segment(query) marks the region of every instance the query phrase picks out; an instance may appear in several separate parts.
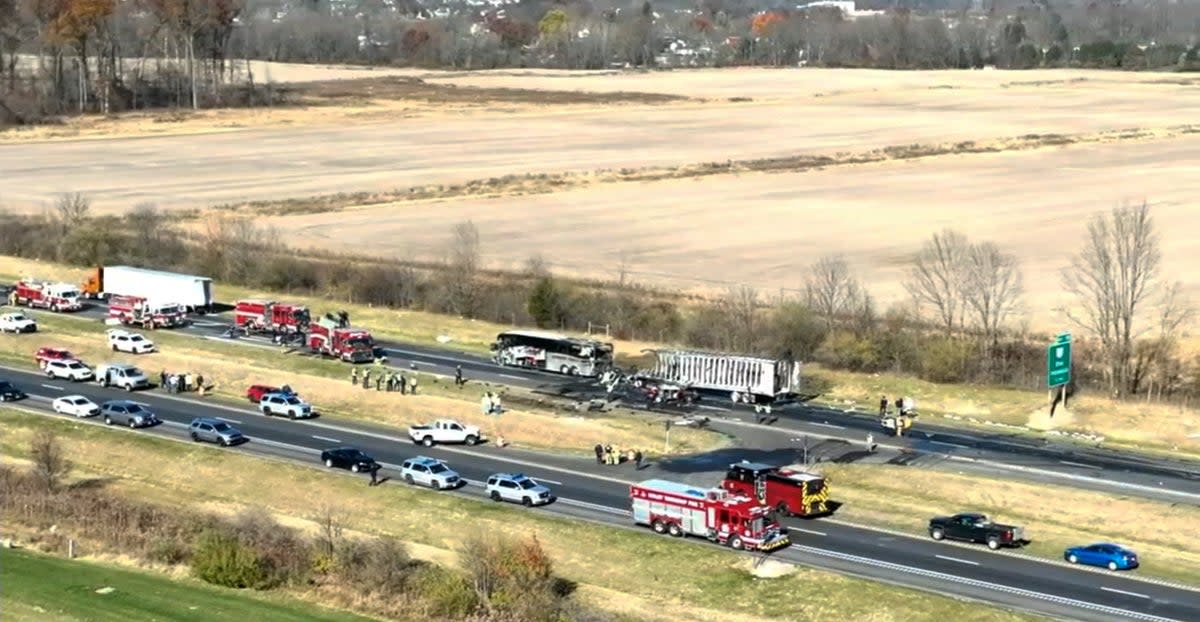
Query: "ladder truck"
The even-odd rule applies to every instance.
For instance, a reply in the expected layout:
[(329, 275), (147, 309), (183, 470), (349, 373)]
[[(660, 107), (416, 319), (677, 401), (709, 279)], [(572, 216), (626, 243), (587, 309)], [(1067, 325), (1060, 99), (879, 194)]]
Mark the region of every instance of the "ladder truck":
[(655, 479), (631, 485), (630, 492), (633, 519), (636, 524), (648, 526), (657, 533), (678, 537), (687, 535), (704, 538), (735, 550), (773, 551), (787, 546), (790, 542), (786, 533), (768, 509), (752, 498), (734, 494), (719, 488), (703, 489), (680, 483)]

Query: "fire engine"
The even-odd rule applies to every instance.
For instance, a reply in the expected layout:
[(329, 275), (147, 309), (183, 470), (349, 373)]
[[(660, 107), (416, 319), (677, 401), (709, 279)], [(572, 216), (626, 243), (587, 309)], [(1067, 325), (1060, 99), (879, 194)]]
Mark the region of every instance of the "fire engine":
[(10, 304), (44, 308), (54, 311), (74, 311), (82, 308), (80, 291), (76, 286), (64, 282), (53, 283), (46, 281), (27, 279), (16, 283), (10, 295)]
[(108, 301), (109, 311), (108, 318), (125, 325), (138, 326), (151, 329), (183, 326), (186, 322), (186, 315), (182, 306), (175, 304), (156, 304), (142, 297), (126, 295), (111, 295)]
[(241, 300), (235, 304), (235, 325), (248, 335), (254, 332), (281, 333), (290, 334), (307, 332), (310, 322), (310, 312), (305, 306), (279, 303), (269, 300)]
[(348, 362), (357, 363), (374, 361), (374, 344), (370, 333), (366, 330), (348, 327), (347, 322), (336, 319), (327, 314), (311, 325), (307, 338), (308, 346), (312, 352), (341, 359)]
[(649, 526), (657, 533), (680, 537), (687, 535), (702, 537), (737, 550), (771, 551), (789, 545), (789, 538), (768, 509), (749, 497), (736, 495), (721, 489), (699, 489), (685, 484), (655, 479), (631, 485), (632, 517), (636, 524)]
[(730, 465), (721, 487), (732, 494), (749, 496), (763, 505), (774, 509), (782, 516), (805, 516), (827, 512), (830, 488), (825, 478), (820, 475), (807, 472), (797, 466), (787, 467), (776, 467), (763, 464), (744, 461)]
[(744, 460), (732, 463), (720, 487), (734, 494), (754, 497), (760, 503), (785, 516), (805, 516), (829, 512), (829, 484), (825, 478), (804, 471), (798, 467), (774, 467)]

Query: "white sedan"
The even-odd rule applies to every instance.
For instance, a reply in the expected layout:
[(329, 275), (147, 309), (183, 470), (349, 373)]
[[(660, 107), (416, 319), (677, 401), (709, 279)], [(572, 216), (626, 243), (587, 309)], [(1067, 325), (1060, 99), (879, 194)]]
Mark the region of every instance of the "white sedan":
[(76, 417), (86, 417), (95, 416), (100, 413), (100, 406), (81, 395), (70, 395), (55, 399), (52, 403), (53, 410), (58, 413), (72, 415)]

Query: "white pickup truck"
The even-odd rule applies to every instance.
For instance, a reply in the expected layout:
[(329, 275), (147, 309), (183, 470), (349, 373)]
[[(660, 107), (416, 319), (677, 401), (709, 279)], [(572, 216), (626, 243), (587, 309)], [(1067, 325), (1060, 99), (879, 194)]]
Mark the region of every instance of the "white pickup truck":
[(36, 321), (20, 312), (0, 314), (0, 332), (10, 332), (15, 333), (36, 332), (38, 328)]
[(478, 443), (481, 438), (479, 427), (465, 425), (453, 420), (444, 419), (428, 424), (411, 426), (407, 431), (413, 442), (429, 447), (439, 443), (464, 443), (472, 446)]

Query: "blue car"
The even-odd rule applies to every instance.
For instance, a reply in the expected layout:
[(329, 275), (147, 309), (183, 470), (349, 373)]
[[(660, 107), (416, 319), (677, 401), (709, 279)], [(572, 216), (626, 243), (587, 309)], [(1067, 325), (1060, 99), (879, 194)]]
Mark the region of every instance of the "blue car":
[(1090, 545), (1065, 549), (1064, 558), (1069, 562), (1104, 567), (1114, 571), (1119, 570), (1127, 570), (1139, 567), (1139, 561), (1135, 552), (1119, 545), (1108, 543), (1098, 543)]

